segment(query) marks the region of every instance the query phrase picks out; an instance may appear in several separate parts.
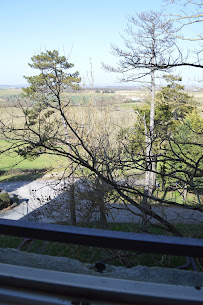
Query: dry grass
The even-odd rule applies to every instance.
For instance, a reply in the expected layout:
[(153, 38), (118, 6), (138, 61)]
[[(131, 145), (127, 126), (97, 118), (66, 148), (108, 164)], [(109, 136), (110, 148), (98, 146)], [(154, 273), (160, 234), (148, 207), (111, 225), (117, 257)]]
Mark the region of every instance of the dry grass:
[[(87, 124), (91, 125), (94, 121), (94, 125), (103, 128), (107, 125), (108, 127), (113, 129), (123, 127), (132, 127), (136, 119), (136, 115), (133, 109), (135, 107), (140, 107), (149, 96), (149, 92), (147, 90), (118, 90), (113, 94), (101, 94), (95, 93), (95, 90), (84, 90), (80, 91), (75, 95), (79, 101), (77, 105), (73, 107), (69, 107), (68, 114), (71, 119), (77, 122), (81, 122), (83, 124)], [(23, 114), (21, 108), (9, 107), (0, 108), (0, 119), (4, 121), (15, 120), (15, 125), (23, 121)], [(193, 95), (198, 104), (197, 106), (200, 111), (203, 111), (203, 92), (187, 92), (192, 95)], [(144, 99), (139, 102), (124, 102), (126, 98), (131, 98), (135, 100), (140, 99)], [(5, 89), (0, 91), (4, 91), (15, 94), (13, 93), (19, 92), (20, 89), (13, 89), (11, 90)], [(84, 104), (84, 97), (88, 98), (88, 103)], [(109, 97), (111, 98), (111, 103), (108, 103)]]
[(145, 97), (149, 94), (147, 89), (145, 90), (117, 90), (115, 94), (117, 95), (126, 97), (133, 96), (138, 97), (136, 98)]
[[(78, 102), (77, 106), (68, 107), (67, 114), (68, 118), (73, 122), (82, 126), (86, 126), (86, 132), (90, 131), (96, 133), (100, 131), (115, 134), (122, 127), (133, 127), (136, 119), (136, 115), (133, 109), (135, 107), (140, 107), (144, 102), (144, 98), (149, 98), (149, 93), (147, 90), (118, 90), (113, 94), (101, 94), (95, 93), (95, 90), (85, 90), (79, 91), (76, 95)], [(0, 119), (5, 122), (11, 121), (15, 122), (15, 125), (24, 123), (22, 109), (13, 107), (5, 107), (0, 109)], [(193, 95), (198, 104), (198, 109), (203, 112), (203, 92), (187, 92), (192, 95)], [(131, 98), (135, 100), (143, 98), (140, 102), (130, 102), (128, 103), (124, 102), (126, 98)], [(88, 98), (88, 103), (84, 102), (84, 97)], [(19, 92), (19, 89), (13, 89), (14, 92)], [(108, 103), (110, 96), (111, 102), (114, 101), (114, 103)], [(8, 90), (10, 93), (13, 90)], [(6, 91), (6, 90), (0, 90), (1, 91)]]
[[(119, 111), (113, 106), (106, 105), (101, 107), (93, 105), (95, 104), (92, 95), (88, 106), (74, 106), (68, 107), (66, 113), (69, 120), (73, 126), (79, 126), (78, 130), (83, 136), (84, 140), (88, 142), (91, 147), (91, 143), (97, 147), (101, 147), (101, 138), (107, 148), (109, 143), (111, 147), (116, 146), (117, 143), (118, 133), (121, 127), (133, 127), (136, 117), (134, 112)], [(10, 154), (1, 154), (0, 163), (0, 170), (4, 171), (8, 171), (13, 168), (20, 169), (23, 171), (27, 170), (51, 168), (55, 171), (60, 171), (67, 166), (67, 159), (64, 164), (63, 158), (58, 158), (50, 160), (50, 157), (46, 159), (46, 157), (42, 156), (33, 161), (29, 160), (22, 161), (22, 158), (16, 155), (16, 153), (12, 153)], [(2, 107), (0, 110), (0, 118), (1, 122), (5, 122), (7, 124), (12, 124), (16, 127), (22, 127), (25, 120), (22, 109), (13, 107)], [(56, 113), (49, 119), (51, 124), (55, 122), (61, 117)], [(6, 144), (3, 140), (3, 136), (0, 136), (0, 148), (5, 150)], [(64, 136), (63, 125), (60, 130), (61, 134)], [(13, 133), (13, 140), (15, 140), (15, 136)], [(12, 132), (8, 135), (12, 137)]]
[(18, 95), (22, 93), (22, 89), (14, 88), (9, 88), (7, 89), (0, 89), (0, 96), (3, 97), (7, 96)]
[(189, 95), (193, 96), (195, 101), (197, 102), (197, 108), (201, 111), (203, 111), (203, 91), (186, 91)]

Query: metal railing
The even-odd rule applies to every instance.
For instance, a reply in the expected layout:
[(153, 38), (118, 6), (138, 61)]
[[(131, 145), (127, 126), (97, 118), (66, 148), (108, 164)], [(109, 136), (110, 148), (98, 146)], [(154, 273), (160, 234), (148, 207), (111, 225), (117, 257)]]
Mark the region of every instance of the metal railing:
[(157, 253), (181, 256), (203, 257), (203, 241), (199, 239), (178, 237), (144, 234), (95, 229), (80, 227), (75, 227), (60, 225), (39, 223), (16, 221), (14, 220), (0, 219), (0, 234), (43, 240), (74, 244), (98, 247), (133, 251), (137, 251), (145, 253)]
[(81, 304), (85, 305), (92, 304), (109, 304), (154, 305), (175, 305), (191, 305), (202, 304), (203, 296), (203, 291), (194, 287), (166, 285), (162, 284), (132, 281), (101, 277), (75, 274), (46, 270), (0, 264), (0, 305), (8, 304), (51, 305)]
[[(72, 300), (72, 304), (172, 304), (202, 304), (203, 298), (203, 290), (199, 287), (187, 287), (150, 283), (144, 283), (133, 281), (111, 279), (82, 275), (64, 273), (53, 271), (35, 269), (24, 267), (6, 265), (0, 264), (0, 304), (6, 304), (6, 300), (9, 304), (37, 304), (71, 304), (68, 300)], [(0, 219), (0, 234), (43, 240), (107, 248), (118, 249), (148, 253), (160, 253), (172, 255), (194, 257), (203, 257), (203, 241), (199, 239), (154, 235), (112, 231), (75, 227), (8, 220)], [(27, 296), (27, 303), (21, 300)]]

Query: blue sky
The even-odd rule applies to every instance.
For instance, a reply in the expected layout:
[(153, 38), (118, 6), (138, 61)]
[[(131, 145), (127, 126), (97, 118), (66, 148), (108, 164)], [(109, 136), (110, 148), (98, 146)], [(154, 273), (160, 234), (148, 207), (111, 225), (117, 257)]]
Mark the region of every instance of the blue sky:
[(163, 0), (124, 0), (79, 0), (75, 1), (69, 0), (0, 0), (0, 25), (1, 37), (0, 60), (0, 85), (11, 84), (25, 84), (24, 75), (31, 75), (35, 72), (28, 67), (28, 63), (33, 54), (37, 54), (42, 51), (56, 49), (60, 51), (61, 55), (65, 55), (70, 57), (70, 62), (74, 63), (75, 69), (79, 71), (85, 82), (88, 86), (88, 79), (87, 74), (90, 73), (90, 57), (91, 59), (95, 86), (100, 85), (119, 85), (116, 75), (103, 71), (101, 66), (101, 62), (109, 63), (115, 63), (116, 60), (110, 52), (110, 43), (119, 44), (123, 43), (120, 35), (126, 27), (127, 21), (127, 17), (146, 10), (160, 10)]

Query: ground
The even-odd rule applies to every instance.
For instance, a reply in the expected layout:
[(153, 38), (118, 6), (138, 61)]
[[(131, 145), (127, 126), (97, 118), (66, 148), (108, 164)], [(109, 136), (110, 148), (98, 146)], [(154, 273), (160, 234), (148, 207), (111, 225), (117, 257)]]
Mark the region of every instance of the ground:
[[(0, 183), (0, 188), (17, 195), (20, 198), (21, 202), (18, 206), (10, 210), (2, 211), (0, 214), (1, 219), (2, 218), (19, 220), (17, 219), (26, 219), (43, 222), (59, 222), (68, 221), (69, 207), (67, 193), (63, 188), (68, 186), (68, 181), (58, 180), (53, 179), (51, 180), (40, 179), (33, 181), (28, 181), (8, 182)], [(203, 224), (203, 216), (201, 212), (176, 207), (162, 206), (154, 206), (153, 210), (160, 215), (167, 218), (171, 223), (187, 223), (194, 224), (198, 223)], [(125, 209), (123, 205), (115, 204), (110, 204), (106, 206), (110, 209), (109, 210), (107, 218), (108, 222), (133, 223), (140, 223), (140, 216), (134, 215), (139, 213), (138, 209), (131, 205), (128, 205), (129, 209), (133, 211), (133, 213)], [(78, 218), (80, 221), (84, 217), (82, 208), (78, 206)], [(99, 218), (99, 213), (94, 213), (91, 220), (96, 222)], [(68, 212), (64, 212), (66, 208)]]

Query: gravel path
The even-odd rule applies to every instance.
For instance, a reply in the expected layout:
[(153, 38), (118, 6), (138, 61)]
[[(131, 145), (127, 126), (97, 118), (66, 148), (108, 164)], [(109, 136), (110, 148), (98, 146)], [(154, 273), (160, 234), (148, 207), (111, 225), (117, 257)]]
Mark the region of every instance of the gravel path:
[[(37, 180), (35, 181), (26, 181), (18, 182), (0, 183), (0, 189), (10, 192), (19, 196), (21, 203), (13, 209), (0, 212), (0, 218), (18, 220), (26, 220), (44, 222), (58, 222), (67, 220), (69, 216), (69, 206), (68, 193), (62, 191), (65, 185), (65, 182), (53, 180)], [(196, 223), (203, 224), (203, 213), (197, 211), (182, 209), (184, 208), (170, 207), (160, 207), (154, 206), (153, 210), (160, 215), (164, 217), (169, 221), (173, 223)], [(122, 205), (114, 204), (107, 206), (110, 208), (108, 214), (108, 221), (113, 222), (140, 222), (140, 217), (138, 216), (139, 212), (134, 206), (130, 205), (129, 206), (133, 213), (127, 210), (124, 210)], [(82, 202), (80, 209), (78, 213), (78, 218), (82, 217), (85, 220), (87, 209)], [(99, 219), (99, 213), (94, 213), (91, 217), (95, 220)]]

